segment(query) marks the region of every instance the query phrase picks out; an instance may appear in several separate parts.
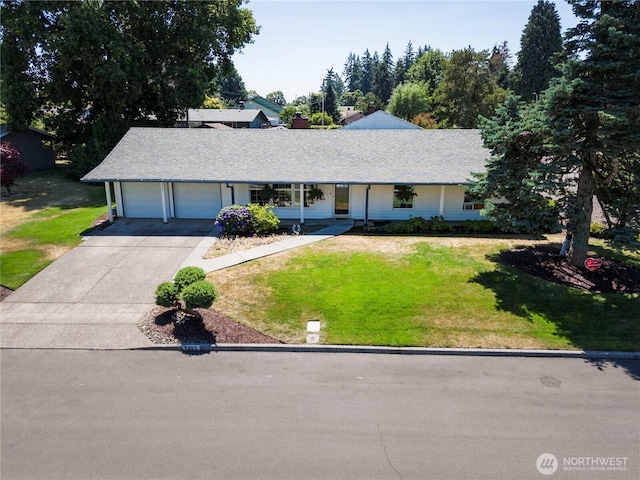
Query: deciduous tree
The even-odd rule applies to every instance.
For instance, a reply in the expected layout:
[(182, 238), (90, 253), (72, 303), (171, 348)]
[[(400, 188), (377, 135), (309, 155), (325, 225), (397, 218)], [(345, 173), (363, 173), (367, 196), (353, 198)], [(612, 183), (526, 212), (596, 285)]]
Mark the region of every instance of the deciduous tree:
[(23, 177), (27, 169), (23, 162), (22, 155), (18, 148), (10, 142), (3, 142), (0, 146), (0, 180), (1, 186), (5, 188), (9, 197), (11, 194), (11, 189), (18, 177)]
[(434, 93), (434, 101), (437, 105), (436, 116), (438, 123), (449, 127), (468, 128), (477, 128), (479, 115), (490, 116), (505, 97), (505, 91), (499, 87), (492, 78), (490, 72), (487, 51), (475, 52), (470, 46), (467, 49), (452, 52), (450, 60), (446, 65), (444, 71), (444, 78)]
[(407, 79), (412, 82), (425, 82), (428, 86), (431, 92), (435, 91), (444, 77), (444, 68), (448, 62), (448, 58), (443, 52), (438, 49), (429, 49), (419, 55), (413, 64), (409, 69), (407, 73)]
[(431, 106), (431, 102), (428, 87), (425, 83), (405, 83), (397, 86), (394, 90), (388, 105), (388, 110), (391, 114), (409, 121), (421, 113), (425, 113), (429, 111)]
[(283, 92), (278, 90), (279, 91), (270, 92), (265, 98), (265, 99), (282, 106), (286, 105), (286, 100), (284, 96)]
[(36, 117), (46, 115), (47, 126), (52, 128), (67, 150), (77, 149), (71, 160), (83, 163), (80, 175), (100, 160), (132, 123), (147, 122), (152, 115), (163, 126), (172, 125), (181, 111), (200, 106), (210, 82), (219, 70), (228, 71), (232, 55), (259, 32), (250, 11), (241, 7), (243, 0), (228, 0), (213, 2), (192, 2), (181, 0), (156, 2), (84, 1), (52, 2), (28, 1), (4, 2), (2, 29), (2, 95), (10, 119), (25, 126)]

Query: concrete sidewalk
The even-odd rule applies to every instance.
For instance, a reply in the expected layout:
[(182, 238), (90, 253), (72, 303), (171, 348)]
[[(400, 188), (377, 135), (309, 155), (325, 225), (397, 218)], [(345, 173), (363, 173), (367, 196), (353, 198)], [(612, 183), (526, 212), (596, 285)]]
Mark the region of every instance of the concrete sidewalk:
[(353, 225), (341, 224), (339, 225), (332, 225), (312, 233), (303, 235), (293, 235), (283, 240), (269, 244), (260, 246), (218, 257), (209, 259), (204, 259), (203, 257), (216, 240), (214, 231), (208, 237), (203, 239), (200, 243), (185, 260), (181, 267), (190, 266), (196, 266), (200, 267), (207, 273), (219, 270), (260, 258), (317, 242), (342, 234), (348, 231)]

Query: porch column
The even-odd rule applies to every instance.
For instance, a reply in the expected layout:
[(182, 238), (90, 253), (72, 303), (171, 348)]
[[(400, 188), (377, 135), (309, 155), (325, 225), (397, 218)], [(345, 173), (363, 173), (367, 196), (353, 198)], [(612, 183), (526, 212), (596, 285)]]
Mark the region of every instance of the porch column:
[(174, 202), (173, 187), (173, 183), (168, 183), (169, 208), (169, 214), (170, 218), (175, 218), (175, 207)]
[(370, 184), (366, 186), (365, 207), (364, 225), (367, 226), (368, 224), (369, 215), (368, 211), (369, 207), (369, 192), (371, 188)]
[(439, 210), (439, 215), (443, 217), (444, 211), (445, 191), (445, 185), (441, 185), (440, 195)]
[(116, 205), (116, 213), (119, 218), (124, 218), (123, 199), (122, 193), (121, 182), (114, 182), (114, 190)]
[(113, 223), (114, 219), (113, 220), (112, 201), (110, 183), (111, 182), (106, 181), (105, 184), (106, 199), (107, 203), (108, 217), (110, 223)]
[(304, 188), (304, 184), (300, 184), (300, 224), (304, 224), (304, 194), (305, 196)]
[(162, 203), (163, 221), (165, 224), (168, 223), (167, 210), (166, 200), (165, 189), (165, 183), (161, 181), (161, 199)]

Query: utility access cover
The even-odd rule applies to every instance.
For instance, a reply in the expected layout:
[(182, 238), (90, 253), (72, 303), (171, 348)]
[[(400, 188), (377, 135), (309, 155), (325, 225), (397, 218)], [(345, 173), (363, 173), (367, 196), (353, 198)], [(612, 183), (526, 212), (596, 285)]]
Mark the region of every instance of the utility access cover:
[(319, 333), (320, 331), (320, 321), (318, 320), (307, 321), (307, 332), (312, 333)]

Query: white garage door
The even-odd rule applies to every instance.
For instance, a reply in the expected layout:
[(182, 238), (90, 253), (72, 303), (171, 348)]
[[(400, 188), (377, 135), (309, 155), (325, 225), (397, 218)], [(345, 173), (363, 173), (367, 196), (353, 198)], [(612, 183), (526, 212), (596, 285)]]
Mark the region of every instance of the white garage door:
[(201, 218), (204, 219), (214, 219), (217, 215), (221, 208), (221, 193), (219, 184), (205, 183), (173, 183), (173, 194), (175, 213), (176, 218), (193, 219)]
[(122, 190), (124, 209), (124, 216), (130, 218), (163, 218), (161, 192), (161, 184), (158, 182), (138, 182), (140, 183), (122, 182)]

